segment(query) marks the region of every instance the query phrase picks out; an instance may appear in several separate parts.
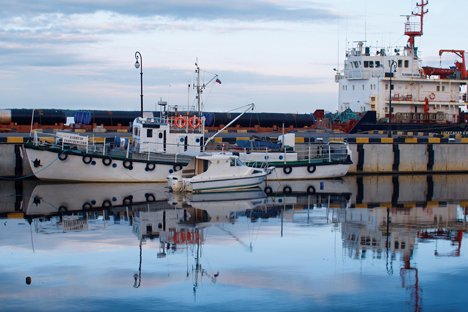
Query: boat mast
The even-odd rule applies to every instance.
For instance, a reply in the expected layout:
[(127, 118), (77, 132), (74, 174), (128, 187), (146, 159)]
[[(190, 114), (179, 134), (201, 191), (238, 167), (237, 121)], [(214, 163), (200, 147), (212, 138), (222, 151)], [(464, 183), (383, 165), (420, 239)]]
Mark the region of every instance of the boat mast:
[(200, 69), (198, 65), (198, 57), (197, 60), (195, 64), (196, 68), (197, 78), (197, 91), (198, 109), (198, 116), (201, 116), (201, 94), (202, 90), (200, 84)]
[[(428, 0), (422, 0), (421, 4), (416, 3), (416, 7), (420, 7), (420, 11), (421, 12), (417, 13), (412, 12), (411, 14), (406, 16), (407, 20), (405, 24), (405, 35), (409, 36), (408, 41), (408, 47), (412, 49), (414, 49), (414, 45), (415, 37), (418, 36), (422, 36), (423, 32), (423, 18), (426, 13), (428, 13), (428, 10), (424, 11), (424, 6), (428, 5)], [(419, 30), (415, 30), (417, 25), (416, 23), (412, 25), (410, 22), (410, 17), (412, 16), (416, 16), (420, 17), (420, 26)]]
[(209, 84), (214, 80), (218, 78), (218, 76), (216, 73), (215, 75), (212, 79), (205, 84), (201, 85), (200, 80), (200, 69), (198, 65), (198, 57), (195, 64), (196, 68), (197, 78), (197, 83), (195, 87), (195, 85), (192, 87), (196, 88), (197, 92), (198, 112), (198, 116), (201, 117), (201, 95), (203, 91), (206, 87)]

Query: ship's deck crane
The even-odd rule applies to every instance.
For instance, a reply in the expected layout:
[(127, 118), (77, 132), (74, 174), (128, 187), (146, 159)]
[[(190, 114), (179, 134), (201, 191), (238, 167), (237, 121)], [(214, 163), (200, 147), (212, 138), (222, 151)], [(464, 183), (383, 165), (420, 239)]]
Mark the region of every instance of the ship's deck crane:
[(456, 68), (459, 72), (460, 70), (460, 78), (462, 79), (466, 79), (468, 78), (468, 74), (466, 69), (465, 60), (465, 56), (464, 58), (465, 51), (463, 50), (440, 50), (439, 52), (439, 56), (443, 56), (441, 55), (446, 52), (451, 53), (453, 53), (460, 57), (462, 61), (461, 63), (457, 61), (455, 63)]

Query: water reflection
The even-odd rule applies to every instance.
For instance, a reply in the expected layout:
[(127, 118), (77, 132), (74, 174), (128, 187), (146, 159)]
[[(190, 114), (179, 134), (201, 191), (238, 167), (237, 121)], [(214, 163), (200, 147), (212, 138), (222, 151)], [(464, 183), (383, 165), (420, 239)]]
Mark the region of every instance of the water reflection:
[[(166, 184), (116, 184), (110, 183), (88, 184), (46, 184), (33, 181), (2, 183), (0, 191), (0, 216), (3, 224), (0, 236), (2, 262), (21, 273), (22, 285), (28, 276), (31, 286), (39, 287), (40, 273), (47, 265), (25, 272), (23, 268), (34, 268), (36, 259), (57, 265), (68, 261), (73, 265), (86, 268), (79, 273), (93, 280), (93, 266), (98, 265), (104, 273), (109, 269), (98, 260), (78, 264), (73, 257), (96, 252), (121, 273), (118, 277), (102, 273), (102, 278), (112, 280), (119, 288), (128, 289), (118, 295), (129, 298), (128, 287), (139, 290), (131, 296), (172, 298), (168, 291), (176, 291), (186, 307), (194, 307), (187, 302), (220, 303), (216, 298), (221, 297), (232, 303), (207, 310), (238, 308), (249, 310), (250, 303), (232, 302), (234, 296), (242, 296), (247, 289), (254, 300), (274, 296), (267, 308), (281, 310), (280, 298), (294, 301), (298, 310), (306, 310), (312, 300), (316, 310), (340, 310), (346, 301), (348, 311), (362, 308), (362, 298), (370, 296), (374, 309), (383, 299), (393, 302), (388, 309), (421, 311), (441, 298), (434, 283), (450, 287), (449, 281), (468, 275), (466, 268), (466, 257), (462, 243), (467, 231), (468, 197), (466, 190), (468, 175), (403, 176), (352, 176), (337, 180), (265, 182), (260, 188), (239, 192), (223, 192), (180, 195), (167, 192)], [(455, 300), (442, 308), (462, 309), (463, 303)], [(187, 283), (191, 284), (191, 301), (183, 301)], [(106, 285), (111, 291), (107, 298), (113, 298), (117, 286)], [(452, 277), (439, 275), (439, 269), (454, 273)], [(22, 306), (18, 303), (8, 301), (13, 310)], [(88, 283), (78, 275), (74, 278), (89, 287)], [(20, 287), (13, 282), (12, 291), (21, 292)], [(0, 270), (0, 277), (9, 276), (7, 270)], [(158, 294), (144, 292), (158, 287)], [(57, 307), (67, 307), (64, 298)], [(27, 256), (27, 252), (39, 255), (34, 258)], [(38, 294), (28, 293), (34, 301)], [(22, 257), (15, 257), (20, 249)], [(465, 281), (457, 286), (467, 286)]]

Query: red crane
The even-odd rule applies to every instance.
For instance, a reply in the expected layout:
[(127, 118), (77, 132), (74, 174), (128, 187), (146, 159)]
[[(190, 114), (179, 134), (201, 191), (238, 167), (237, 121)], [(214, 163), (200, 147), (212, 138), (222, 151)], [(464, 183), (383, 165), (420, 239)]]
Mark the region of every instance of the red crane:
[(468, 78), (468, 74), (466, 69), (465, 60), (465, 56), (464, 58), (465, 51), (463, 50), (440, 50), (439, 52), (439, 56), (441, 56), (444, 52), (453, 53), (460, 57), (462, 61), (461, 63), (457, 61), (456, 60), (455, 65), (458, 71), (460, 71), (460, 77), (461, 79), (465, 79)]

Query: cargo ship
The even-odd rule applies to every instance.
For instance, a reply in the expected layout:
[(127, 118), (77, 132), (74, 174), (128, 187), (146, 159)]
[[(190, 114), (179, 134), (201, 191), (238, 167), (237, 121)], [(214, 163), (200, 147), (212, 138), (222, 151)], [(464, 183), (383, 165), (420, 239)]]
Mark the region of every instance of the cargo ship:
[[(428, 1), (424, 1), (416, 4), (416, 11), (406, 16), (404, 35), (408, 36), (407, 44), (403, 47), (384, 48), (367, 46), (365, 41), (356, 41), (352, 48), (347, 50), (343, 69), (335, 71), (335, 80), (339, 85), (338, 111), (334, 118), (338, 121), (333, 125), (350, 133), (355, 133), (375, 130), (445, 132), (464, 132), (465, 115), (461, 110), (467, 103), (467, 82), (468, 75), (463, 50), (441, 49), (439, 55), (450, 53), (455, 54), (459, 59), (451, 68), (442, 68), (423, 66), (418, 54), (418, 49), (415, 45), (415, 38), (423, 35), (423, 27), (424, 15), (428, 13), (426, 8)], [(357, 118), (338, 118), (350, 113), (352, 111)]]

